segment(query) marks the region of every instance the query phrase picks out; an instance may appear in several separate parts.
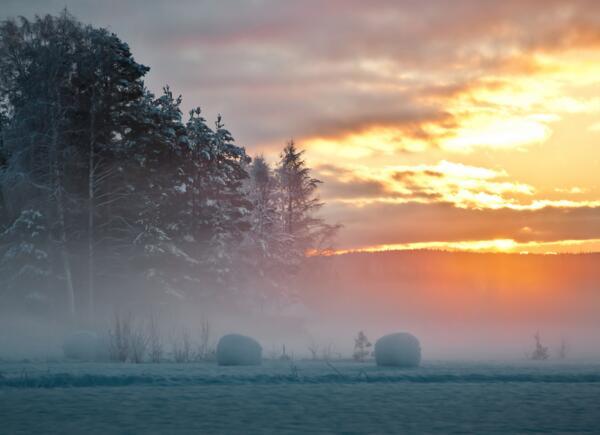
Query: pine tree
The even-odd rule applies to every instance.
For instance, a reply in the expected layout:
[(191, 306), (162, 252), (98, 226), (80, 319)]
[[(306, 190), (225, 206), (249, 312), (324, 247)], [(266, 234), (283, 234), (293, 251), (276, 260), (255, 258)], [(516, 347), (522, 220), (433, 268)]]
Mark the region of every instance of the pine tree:
[(210, 234), (208, 255), (204, 261), (217, 284), (230, 289), (233, 284), (233, 253), (242, 241), (244, 232), (249, 229), (248, 216), (251, 206), (243, 191), (243, 184), (248, 175), (244, 167), (248, 163), (249, 159), (243, 148), (236, 145), (229, 131), (225, 127), (219, 114), (215, 125), (215, 129), (210, 140), (208, 153), (211, 157), (206, 163), (206, 170), (207, 182), (204, 191), (206, 198), (202, 215), (210, 230)]
[(309, 168), (303, 158), (304, 152), (297, 149), (293, 141), (290, 141), (281, 154), (277, 172), (280, 193), (279, 204), (283, 222), (283, 228), (289, 239), (290, 262), (299, 266), (307, 254), (321, 253), (329, 248), (328, 244), (339, 229), (339, 225), (329, 225), (315, 215), (323, 205), (317, 195), (317, 188), (323, 182), (312, 177)]
[(190, 259), (176, 244), (184, 226), (179, 211), (186, 208), (182, 195), (185, 191), (183, 168), (187, 141), (180, 111), (181, 97), (175, 98), (167, 86), (160, 97), (156, 98), (151, 93), (146, 92), (144, 99), (137, 104), (135, 112), (136, 121), (135, 126), (125, 137), (128, 157), (127, 172), (132, 200), (128, 202), (131, 235), (135, 249), (130, 254), (132, 265), (154, 292), (184, 298), (185, 290), (181, 284), (181, 271), (178, 266), (181, 258)]
[[(321, 251), (324, 242), (338, 227), (328, 226), (314, 215), (321, 205), (315, 193), (320, 182), (310, 177), (310, 170), (292, 143), (285, 150), (280, 163), (274, 171), (260, 157), (251, 165), (244, 148), (237, 144), (219, 116), (211, 129), (198, 108), (191, 111), (187, 122), (182, 122), (181, 96), (175, 97), (167, 86), (158, 97), (144, 88), (143, 78), (149, 68), (136, 62), (126, 44), (109, 31), (81, 24), (65, 11), (59, 15), (5, 21), (0, 26), (0, 231), (3, 235), (0, 279), (25, 289), (39, 286), (34, 280), (47, 273), (48, 279), (40, 284), (71, 319), (92, 321), (97, 302), (108, 302), (122, 291), (141, 298), (152, 292), (184, 298), (211, 295), (217, 298), (236, 292), (240, 296), (248, 286), (248, 275), (257, 276), (254, 288), (282, 295), (290, 286), (289, 280), (308, 253)], [(35, 236), (28, 235), (26, 221), (35, 226)], [(10, 270), (24, 271), (17, 278)]]
[(277, 212), (277, 181), (270, 166), (266, 161), (263, 156), (257, 156), (253, 161), (249, 167), (248, 195), (252, 204), (252, 210), (250, 218), (250, 231), (251, 243), (254, 247), (259, 258), (265, 259), (277, 254), (281, 237), (282, 229), (279, 223), (279, 216)]
[[(82, 29), (83, 39), (72, 81), (74, 105), (79, 116), (75, 118), (79, 127), (75, 131), (82, 132), (71, 139), (76, 144), (85, 144), (78, 147), (81, 176), (87, 181), (80, 195), (86, 223), (83, 231), (87, 236), (87, 277), (86, 281), (89, 315), (94, 314), (96, 264), (103, 249), (114, 252), (114, 227), (113, 212), (117, 208), (115, 203), (126, 199), (128, 192), (122, 185), (121, 166), (119, 161), (124, 156), (122, 138), (133, 126), (130, 115), (130, 106), (141, 98), (144, 92), (142, 78), (149, 69), (134, 61), (128, 46), (106, 30), (86, 27)], [(103, 261), (111, 261), (105, 257)]]
[(71, 75), (81, 37), (81, 26), (65, 12), (57, 17), (46, 16), (30, 22), (22, 17), (19, 23), (8, 20), (0, 28), (0, 88), (2, 92), (2, 99), (9, 107), (12, 119), (4, 136), (4, 147), (9, 157), (7, 168), (3, 173), (2, 183), (11, 193), (7, 199), (16, 219), (21, 210), (33, 209), (40, 210), (46, 219), (45, 229), (53, 234), (55, 255), (61, 259), (62, 274), (64, 278), (67, 310), (73, 318), (76, 311), (72, 261), (69, 236), (72, 222), (68, 212), (73, 199), (70, 156), (75, 155), (75, 149), (68, 139), (69, 134), (73, 132), (73, 104), (70, 92)]
[(262, 307), (268, 299), (278, 296), (285, 292), (286, 271), (291, 266), (285, 263), (286, 255), (287, 237), (283, 229), (281, 216), (278, 211), (278, 198), (279, 194), (277, 180), (270, 166), (262, 156), (256, 156), (248, 167), (249, 178), (246, 184), (247, 195), (252, 206), (249, 217), (250, 228), (239, 251), (239, 263), (242, 267), (240, 271), (240, 281), (244, 281), (252, 290), (248, 296), (252, 298), (259, 298)]
[[(2, 173), (3, 182), (13, 191), (21, 194), (9, 198), (12, 210), (23, 210), (32, 205), (41, 210), (48, 221), (47, 229), (53, 234), (57, 253), (62, 260), (69, 311), (74, 316), (77, 300), (87, 299), (84, 295), (76, 298), (75, 287), (87, 288), (88, 311), (93, 312), (97, 240), (105, 241), (115, 234), (110, 234), (113, 204), (124, 197), (116, 179), (122, 136), (129, 128), (129, 106), (142, 96), (143, 86), (141, 79), (148, 69), (134, 61), (127, 45), (105, 30), (82, 25), (65, 11), (57, 17), (45, 16), (30, 22), (25, 19), (5, 22), (0, 29), (0, 86), (5, 104), (9, 106), (12, 119), (4, 135), (5, 148), (9, 155), (8, 169)], [(80, 246), (84, 240), (87, 246), (86, 267), (79, 267), (79, 258), (71, 252), (73, 246)]]
[[(45, 227), (43, 216), (39, 211), (27, 209), (22, 211), (18, 218), (5, 230), (0, 235), (0, 275), (2, 283), (0, 295), (0, 302), (5, 303), (9, 299), (21, 302), (27, 297), (42, 299), (48, 298), (48, 293), (51, 289), (52, 275), (50, 257), (48, 251), (47, 231)], [(14, 294), (23, 290), (26, 294)]]
[(372, 345), (363, 331), (360, 331), (355, 339), (355, 343), (353, 355), (353, 359), (359, 362), (364, 362), (367, 357), (371, 354), (369, 349), (373, 346)]
[(4, 111), (0, 103), (0, 232), (8, 225), (9, 221), (8, 222), (9, 213), (4, 193), (3, 183), (4, 175), (8, 168), (8, 158), (7, 151), (5, 147), (5, 141), (4, 137), (9, 121), (9, 117), (4, 108)]

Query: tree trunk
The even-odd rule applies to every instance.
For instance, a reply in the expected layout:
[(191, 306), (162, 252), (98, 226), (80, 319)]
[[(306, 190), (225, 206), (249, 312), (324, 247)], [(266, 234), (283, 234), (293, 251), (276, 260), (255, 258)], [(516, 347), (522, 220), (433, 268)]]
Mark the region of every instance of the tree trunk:
[(288, 194), (288, 234), (293, 234), (293, 221), (292, 223), (293, 217), (293, 201), (291, 189)]
[(89, 154), (88, 159), (89, 166), (88, 173), (88, 263), (88, 306), (90, 321), (93, 321), (95, 313), (95, 263), (94, 240), (95, 214), (95, 176), (96, 172), (95, 149), (95, 112), (94, 105), (92, 105), (90, 124)]
[[(67, 239), (64, 196), (61, 173), (59, 162), (60, 155), (58, 151), (59, 143), (59, 119), (62, 110), (56, 110), (52, 122), (52, 148), (51, 152), (53, 157), (52, 161), (54, 172), (54, 192), (56, 201), (57, 221), (59, 228), (59, 237), (60, 253), (65, 277), (66, 287), (67, 305), (69, 314), (72, 320), (75, 318), (76, 311), (75, 296), (72, 275), (72, 270), (67, 245)], [(63, 166), (63, 174), (64, 172), (64, 161), (60, 159)]]
[(61, 252), (61, 256), (63, 265), (66, 283), (67, 302), (70, 316), (74, 319), (76, 312), (75, 298), (72, 274), (72, 270), (67, 245), (67, 238), (63, 188), (60, 184), (60, 171), (57, 164), (55, 166), (56, 188), (56, 201), (59, 230), (59, 240)]

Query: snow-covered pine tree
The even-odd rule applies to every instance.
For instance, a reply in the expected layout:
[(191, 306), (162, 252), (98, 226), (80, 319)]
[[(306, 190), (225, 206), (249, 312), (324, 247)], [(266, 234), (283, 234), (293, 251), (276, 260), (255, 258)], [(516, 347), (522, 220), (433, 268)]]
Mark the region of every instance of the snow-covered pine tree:
[[(242, 244), (248, 241), (258, 255), (253, 269), (271, 282), (259, 284), (264, 288), (275, 287), (281, 292), (307, 253), (321, 250), (323, 240), (337, 228), (326, 225), (314, 216), (320, 205), (316, 195), (317, 180), (313, 179), (293, 143), (287, 148), (276, 171), (255, 166), (254, 196), (246, 189), (248, 157), (224, 126), (220, 116), (212, 130), (196, 108), (184, 126), (181, 117), (181, 97), (175, 98), (168, 88), (157, 98), (144, 88), (143, 78), (148, 68), (136, 62), (126, 44), (110, 32), (81, 24), (65, 11), (59, 15), (4, 21), (0, 26), (0, 232), (8, 228), (27, 211), (34, 210), (47, 247), (51, 272), (62, 291), (54, 300), (71, 318), (93, 312), (96, 299), (110, 300), (123, 292), (152, 291), (182, 296), (235, 290)], [(17, 245), (16, 239), (5, 239), (6, 250)], [(237, 278), (238, 288), (246, 289), (246, 282)], [(5, 268), (0, 279), (10, 276)]]
[(54, 236), (55, 257), (60, 258), (60, 275), (64, 276), (66, 311), (73, 317), (76, 311), (73, 258), (70, 252), (70, 243), (73, 232), (71, 214), (76, 208), (71, 207), (74, 196), (72, 190), (75, 180), (71, 171), (73, 167), (75, 150), (68, 136), (73, 132), (73, 108), (71, 80), (73, 64), (77, 62), (77, 49), (83, 27), (65, 12), (57, 17), (48, 16), (38, 17), (31, 22), (21, 17), (19, 22), (7, 20), (0, 27), (0, 86), (3, 103), (8, 106), (11, 118), (4, 133), (4, 146), (8, 156), (8, 163), (2, 180), (11, 213), (15, 220), (23, 210), (32, 209), (39, 210), (47, 221), (45, 226)]
[(280, 192), (279, 197), (279, 207), (284, 230), (289, 239), (289, 254), (288, 263), (299, 266), (308, 253), (321, 253), (329, 248), (329, 243), (339, 228), (339, 225), (331, 225), (326, 223), (320, 218), (316, 214), (323, 205), (317, 194), (318, 186), (323, 182), (311, 176), (311, 169), (307, 166), (303, 156), (305, 151), (297, 149), (292, 139), (281, 153), (280, 160), (276, 170)]
[(9, 224), (9, 219), (8, 221), (9, 214), (4, 194), (4, 183), (2, 182), (4, 175), (8, 168), (8, 158), (7, 151), (5, 147), (5, 141), (4, 137), (9, 121), (9, 117), (5, 110), (7, 110), (0, 101), (0, 231), (3, 231), (5, 227)]
[(0, 301), (5, 304), (9, 301), (22, 303), (27, 299), (31, 300), (44, 301), (48, 300), (53, 280), (51, 264), (48, 249), (48, 234), (42, 213), (36, 210), (27, 209), (22, 211), (12, 224), (0, 234), (0, 278), (1, 282)]
[(218, 115), (211, 143), (212, 158), (209, 163), (209, 193), (211, 201), (209, 209), (212, 232), (210, 243), (210, 253), (208, 260), (211, 270), (218, 283), (230, 289), (234, 286), (233, 254), (243, 239), (243, 235), (249, 228), (248, 217), (251, 206), (243, 191), (243, 182), (248, 176), (244, 166), (250, 161), (243, 147), (236, 145), (232, 136), (223, 124), (221, 115)]
[(285, 252), (287, 237), (284, 231), (278, 208), (278, 189), (277, 180), (270, 166), (263, 156), (256, 156), (248, 167), (249, 178), (246, 183), (247, 196), (252, 205), (249, 217), (250, 230), (246, 232), (238, 257), (240, 281), (244, 280), (246, 287), (250, 290), (247, 296), (263, 307), (267, 300), (280, 295), (285, 279), (284, 271), (288, 268), (282, 262), (287, 258)]
[(131, 194), (128, 204), (131, 236), (134, 248), (130, 253), (131, 263), (145, 280), (146, 290), (162, 295), (167, 295), (185, 298), (186, 294), (185, 286), (181, 282), (183, 278), (181, 261), (191, 261), (189, 255), (177, 244), (184, 232), (184, 222), (181, 217), (186, 208), (183, 194), (186, 190), (183, 170), (186, 158), (187, 139), (181, 119), (181, 97), (175, 98), (167, 86), (160, 97), (156, 98), (147, 91), (143, 100), (135, 107), (136, 125), (125, 137), (129, 158), (127, 166), (127, 177)]
[[(256, 156), (248, 168), (249, 176), (247, 186), (249, 199), (252, 204), (252, 209), (249, 220), (251, 226), (248, 234), (248, 238), (256, 256), (263, 262), (277, 254), (282, 233), (277, 210), (277, 182), (271, 168), (263, 156)], [(265, 270), (259, 270), (260, 275), (264, 275)]]
[(125, 134), (132, 129), (134, 123), (130, 107), (144, 96), (143, 77), (149, 68), (135, 62), (128, 46), (115, 35), (104, 29), (97, 29), (87, 26), (80, 29), (80, 42), (71, 79), (71, 94), (73, 109), (78, 115), (71, 118), (75, 127), (70, 137), (77, 151), (76, 159), (78, 177), (86, 181), (79, 186), (80, 208), (83, 212), (81, 230), (86, 248), (86, 276), (78, 278), (83, 281), (87, 292), (89, 318), (93, 318), (95, 302), (96, 272), (99, 263), (113, 270), (122, 260), (118, 246), (123, 244), (122, 222), (115, 216), (122, 217), (123, 213), (119, 209), (123, 202), (130, 197), (123, 179), (123, 166), (121, 162), (126, 156), (122, 140)]
[[(70, 314), (76, 311), (75, 302), (86, 302), (92, 313), (95, 299), (95, 278), (100, 248), (115, 254), (114, 243), (123, 245), (122, 231), (122, 216), (113, 214), (124, 197), (121, 162), (123, 158), (122, 137), (131, 129), (132, 105), (143, 96), (143, 76), (149, 68), (135, 62), (127, 45), (107, 30), (82, 25), (64, 10), (59, 16), (38, 17), (34, 20), (6, 21), (0, 28), (0, 84), (3, 105), (7, 105), (11, 120), (3, 133), (9, 154), (8, 169), (2, 176), (10, 192), (9, 202), (14, 214), (31, 206), (43, 211), (56, 241), (57, 254), (61, 257)], [(72, 248), (86, 245), (86, 255), (73, 255)], [(85, 294), (75, 298), (75, 288), (86, 290)], [(118, 259), (118, 255), (111, 255), (110, 259)]]
[(207, 213), (207, 208), (209, 184), (209, 166), (213, 156), (211, 145), (213, 133), (202, 114), (200, 107), (191, 110), (185, 127), (187, 145), (186, 153), (187, 159), (184, 171), (184, 178), (179, 190), (185, 197), (186, 206), (182, 211), (182, 215), (185, 222), (185, 229), (184, 240), (187, 246), (196, 258), (201, 258), (208, 248), (208, 241), (210, 237), (210, 217)]

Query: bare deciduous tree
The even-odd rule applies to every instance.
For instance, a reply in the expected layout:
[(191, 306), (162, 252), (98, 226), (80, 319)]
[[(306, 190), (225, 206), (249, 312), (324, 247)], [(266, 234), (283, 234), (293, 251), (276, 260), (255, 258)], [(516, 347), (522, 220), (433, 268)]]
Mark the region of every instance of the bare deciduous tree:
[(175, 336), (172, 340), (172, 353), (174, 361), (178, 363), (184, 363), (191, 362), (193, 354), (192, 347), (192, 341), (189, 332), (185, 329), (181, 329), (179, 336)]
[(130, 345), (130, 353), (129, 357), (131, 362), (138, 364), (143, 362), (148, 349), (149, 341), (149, 335), (144, 327), (143, 323), (137, 323), (133, 322), (131, 330)]
[(318, 359), (319, 345), (313, 340), (311, 340), (311, 341), (307, 347), (311, 355), (311, 359), (313, 360), (317, 360)]
[(119, 313), (115, 313), (113, 329), (109, 330), (108, 334), (109, 342), (109, 356), (112, 361), (124, 362), (128, 361), (131, 349), (131, 339), (132, 317), (130, 313), (123, 318)]
[(163, 359), (164, 353), (164, 349), (162, 339), (157, 321), (155, 316), (151, 316), (148, 327), (149, 349), (149, 353), (150, 361), (154, 363), (159, 363)]
[(205, 361), (213, 359), (215, 355), (215, 350), (210, 341), (211, 337), (211, 330), (210, 325), (208, 321), (203, 321), (201, 325), (200, 336), (200, 340), (198, 344), (196, 355), (196, 359), (200, 361)]

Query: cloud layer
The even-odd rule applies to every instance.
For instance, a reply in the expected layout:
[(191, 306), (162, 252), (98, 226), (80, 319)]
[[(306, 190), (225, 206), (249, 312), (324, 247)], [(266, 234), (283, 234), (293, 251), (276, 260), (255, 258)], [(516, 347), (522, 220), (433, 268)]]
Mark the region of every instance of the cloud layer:
[(340, 239), (341, 249), (406, 243), (473, 241), (507, 239), (520, 243), (589, 240), (589, 244), (573, 243), (574, 250), (589, 250), (600, 237), (600, 128), (600, 6), (596, 0), (521, 0), (489, 1), (345, 0), (286, 2), (277, 0), (181, 1), (4, 0), (1, 17), (59, 12), (66, 5), (80, 20), (109, 27), (130, 43), (138, 60), (151, 66), (148, 85), (157, 92), (164, 83), (183, 94), (186, 107), (201, 105), (210, 118), (220, 111), (239, 142), (253, 152), (264, 152), (275, 160), (278, 150), (290, 136), (307, 149), (307, 157), (325, 183), (323, 193), (326, 216), (346, 224)]

